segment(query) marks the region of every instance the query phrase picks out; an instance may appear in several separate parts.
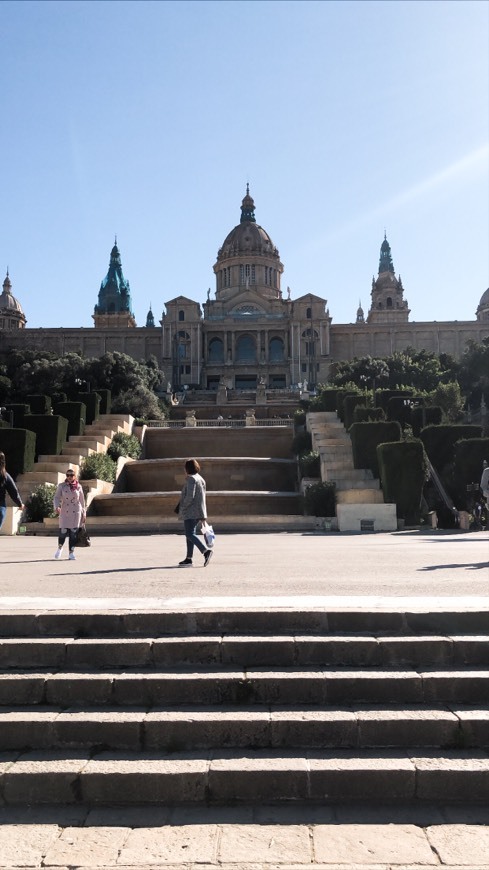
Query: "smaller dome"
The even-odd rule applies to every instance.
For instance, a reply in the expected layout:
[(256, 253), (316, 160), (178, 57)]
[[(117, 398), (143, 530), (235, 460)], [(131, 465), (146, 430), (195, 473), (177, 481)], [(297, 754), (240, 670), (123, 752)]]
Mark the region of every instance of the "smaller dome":
[(8, 271), (3, 284), (3, 290), (0, 296), (0, 311), (19, 314), (24, 318), (24, 313), (20, 302), (12, 295), (11, 290), (12, 285), (9, 276)]
[(476, 313), (476, 318), (479, 320), (485, 320), (489, 319), (489, 287), (483, 294), (478, 305)]

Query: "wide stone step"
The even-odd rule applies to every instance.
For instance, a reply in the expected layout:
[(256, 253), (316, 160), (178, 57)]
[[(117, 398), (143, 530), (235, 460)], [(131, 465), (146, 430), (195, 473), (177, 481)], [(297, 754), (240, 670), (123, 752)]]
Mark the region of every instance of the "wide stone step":
[(319, 707), (198, 706), (189, 704), (170, 708), (149, 708), (93, 707), (87, 710), (78, 707), (30, 706), (0, 710), (0, 744), (3, 750), (48, 749), (84, 749), (101, 747), (134, 751), (164, 751), (246, 747), (263, 748), (400, 748), (404, 747), (471, 748), (489, 748), (489, 707), (473, 709), (459, 706), (426, 708), (417, 706)]
[(134, 670), (102, 672), (95, 670), (53, 672), (49, 671), (18, 672), (11, 670), (0, 674), (0, 706), (31, 704), (53, 704), (67, 707), (74, 705), (134, 705), (147, 706), (195, 703), (204, 704), (310, 704), (314, 705), (358, 703), (433, 704), (442, 703), (489, 704), (489, 672), (483, 668), (450, 670), (317, 669), (312, 668), (273, 670), (261, 668), (246, 671), (238, 669), (210, 668), (203, 670)]
[(367, 505), (384, 504), (384, 499), (383, 492), (378, 488), (365, 488), (357, 489), (354, 488), (350, 489), (340, 489), (336, 491), (336, 499), (337, 505), (344, 504), (362, 504)]
[[(302, 500), (300, 494), (295, 492), (276, 492), (235, 490), (207, 492), (207, 504), (208, 514), (213, 520), (217, 517), (225, 517), (231, 513), (242, 516), (248, 516), (253, 513), (262, 515), (273, 514), (302, 514)], [(117, 493), (96, 496), (91, 503), (90, 513), (100, 516), (112, 516), (137, 515), (153, 519), (157, 517), (165, 518), (174, 515), (174, 508), (179, 499), (180, 492), (175, 492)]]
[(446, 603), (433, 610), (421, 607), (409, 609), (381, 607), (374, 609), (366, 607), (294, 608), (281, 607), (273, 608), (234, 607), (151, 611), (95, 610), (11, 610), (0, 611), (0, 637), (91, 638), (152, 638), (182, 636), (245, 634), (271, 639), (276, 635), (298, 634), (341, 635), (349, 636), (353, 633), (409, 637), (417, 635), (430, 636), (457, 636), (468, 635), (489, 637), (489, 609), (460, 609), (447, 598)]
[(105, 453), (112, 440), (104, 435), (84, 435), (82, 436), (72, 436), (68, 439), (67, 446), (70, 448), (90, 448), (97, 453)]
[(204, 663), (212, 666), (269, 667), (306, 667), (321, 666), (352, 667), (440, 667), (488, 666), (489, 658), (489, 636), (456, 635), (396, 636), (349, 635), (304, 636), (196, 635), (153, 638), (37, 638), (0, 638), (0, 661), (2, 669), (77, 668), (135, 668), (200, 666)]
[(288, 750), (227, 751), (158, 753), (102, 752), (93, 754), (83, 750), (49, 750), (19, 753), (12, 751), (0, 755), (0, 800), (7, 805), (63, 804), (112, 805), (171, 804), (195, 803), (220, 804), (239, 802), (313, 801), (325, 803), (366, 800), (381, 796), (382, 802), (430, 801), (484, 803), (489, 800), (489, 757), (484, 751), (416, 750), (363, 750), (360, 756), (346, 749), (327, 752), (313, 751), (299, 753)]

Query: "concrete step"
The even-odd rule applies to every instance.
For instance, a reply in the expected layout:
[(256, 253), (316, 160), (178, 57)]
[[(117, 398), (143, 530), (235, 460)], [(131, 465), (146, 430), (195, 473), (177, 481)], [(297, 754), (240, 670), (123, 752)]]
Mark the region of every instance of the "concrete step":
[(94, 435), (72, 436), (68, 439), (67, 446), (70, 448), (91, 448), (94, 452), (101, 453), (105, 453), (110, 443), (111, 439), (101, 434), (99, 435)]
[(28, 486), (32, 489), (38, 485), (45, 483), (55, 484), (56, 485), (65, 479), (65, 474), (59, 471), (38, 471), (37, 469), (32, 471), (19, 474), (17, 478), (17, 484), (19, 487)]
[(67, 468), (71, 468), (78, 475), (79, 466), (69, 462), (67, 464), (66, 458), (60, 457), (58, 456), (55, 461), (51, 460), (45, 460), (40, 458), (35, 465), (35, 472), (57, 472), (62, 474), (64, 478)]
[(96, 452), (92, 447), (80, 445), (70, 445), (68, 442), (62, 449), (61, 456), (66, 457), (80, 465), (82, 460), (82, 459)]
[[(236, 491), (207, 491), (207, 502), (208, 516), (214, 520), (218, 517), (226, 517), (230, 514), (246, 517), (252, 515), (281, 515), (302, 514), (302, 501), (298, 492)], [(162, 519), (175, 518), (174, 509), (180, 495), (179, 491), (168, 492), (156, 492), (114, 493), (110, 495), (97, 495), (91, 503), (90, 514), (98, 516), (137, 516), (150, 518), (153, 522), (155, 517)]]
[(358, 756), (350, 750), (296, 752), (282, 750), (240, 750), (239, 755), (230, 751), (151, 753), (122, 751), (91, 752), (79, 750), (42, 750), (19, 753), (12, 751), (2, 756), (1, 795), (5, 805), (47, 804), (62, 805), (84, 804), (88, 805), (223, 804), (239, 802), (256, 803), (284, 801), (320, 801), (324, 803), (369, 800), (381, 795), (383, 803), (426, 801), (485, 803), (489, 800), (489, 759), (485, 752), (393, 750), (387, 751), (365, 750)]
[(384, 502), (383, 492), (379, 488), (375, 489), (371, 488), (367, 488), (363, 489), (337, 489), (336, 494), (336, 499), (337, 505), (342, 504), (383, 504)]
[(349, 609), (238, 608), (161, 611), (6, 610), (0, 613), (0, 796), (2, 805), (73, 804), (99, 805), (192, 804), (310, 800), (328, 803), (379, 798), (383, 802), (429, 801), (488, 803), (489, 789), (489, 610), (462, 610), (447, 603), (436, 611), (369, 608)]
[(486, 667), (489, 660), (489, 635), (402, 635), (398, 636), (365, 634), (341, 635), (259, 635), (220, 634), (216, 635), (175, 636), (151, 638), (117, 637), (94, 638), (78, 637), (18, 637), (0, 638), (0, 659), (2, 671), (25, 669), (81, 668), (170, 667), (200, 666), (204, 663), (214, 666), (238, 666), (246, 670), (252, 666), (265, 667), (307, 667), (316, 666), (344, 668), (432, 668), (441, 669), (479, 666)]
[(489, 671), (482, 667), (465, 668), (460, 670), (409, 669), (405, 668), (394, 670), (381, 669), (311, 668), (273, 670), (256, 666), (252, 670), (210, 666), (206, 668), (163, 670), (157, 669), (124, 671), (113, 668), (104, 671), (88, 669), (57, 672), (40, 670), (17, 673), (13, 671), (0, 672), (0, 706), (31, 704), (52, 704), (67, 707), (74, 705), (114, 705), (149, 706), (196, 703), (203, 704), (303, 704), (310, 705), (366, 703), (404, 705), (454, 703), (479, 705), (489, 703)]
[(459, 747), (484, 749), (489, 746), (489, 708), (473, 710), (468, 708), (371, 706), (319, 707), (311, 709), (288, 706), (201, 706), (188, 704), (169, 708), (156, 707), (147, 709), (116, 707), (94, 707), (88, 710), (74, 706), (67, 709), (60, 706), (28, 706), (0, 711), (0, 742), (3, 750), (88, 749), (103, 745), (107, 750), (158, 751), (213, 749), (248, 747), (263, 749), (287, 748), (292, 749), (355, 749), (425, 747), (453, 749)]
[(285, 635), (332, 636), (357, 634), (409, 638), (419, 635), (429, 637), (464, 637), (475, 643), (489, 635), (489, 609), (466, 609), (455, 606), (448, 597), (445, 605), (440, 604), (435, 610), (378, 607), (343, 608), (339, 606), (328, 608), (305, 607), (300, 609), (283, 607), (260, 609), (245, 606), (194, 610), (135, 611), (94, 609), (87, 611), (78, 608), (73, 611), (58, 610), (0, 611), (0, 638), (126, 638), (194, 637), (214, 635), (239, 634), (262, 637), (266, 639)]

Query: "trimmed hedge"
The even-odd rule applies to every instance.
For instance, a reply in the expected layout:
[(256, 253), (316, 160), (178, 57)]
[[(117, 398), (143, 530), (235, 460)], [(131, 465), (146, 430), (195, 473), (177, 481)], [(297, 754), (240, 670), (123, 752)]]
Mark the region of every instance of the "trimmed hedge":
[(299, 464), (300, 476), (301, 478), (306, 477), (319, 478), (321, 477), (320, 456), (318, 451), (312, 451), (299, 456)]
[(482, 469), (482, 463), (484, 459), (489, 460), (489, 437), (460, 439), (454, 446), (454, 459), (452, 471), (450, 478), (450, 489), (453, 500), (459, 510), (464, 509), (471, 509), (475, 497), (481, 494), (476, 492), (467, 492), (467, 484), (480, 484)]
[(29, 395), (26, 397), (31, 409), (31, 413), (35, 415), (49, 414), (51, 412), (52, 404), (50, 396), (41, 394), (39, 395)]
[(304, 494), (304, 513), (309, 516), (328, 517), (334, 517), (336, 514), (336, 486), (334, 482), (319, 482), (306, 487)]
[(292, 441), (292, 450), (293, 454), (297, 456), (301, 456), (306, 453), (310, 452), (312, 448), (312, 438), (311, 433), (307, 431), (297, 432), (294, 437)]
[(393, 396), (387, 401), (387, 419), (390, 421), (398, 421), (403, 427), (412, 423), (412, 409), (409, 397)]
[(24, 423), (25, 415), (31, 413), (30, 405), (24, 404), (19, 403), (17, 404), (10, 404), (5, 407), (8, 412), (13, 411), (13, 424), (14, 428), (24, 428)]
[(358, 405), (354, 408), (353, 423), (360, 422), (364, 422), (385, 421), (385, 411), (381, 408), (374, 408)]
[(99, 389), (97, 388), (96, 392), (100, 397), (100, 401), (99, 414), (110, 414), (111, 410), (111, 401), (112, 403), (111, 391), (108, 389)]
[(43, 454), (52, 455), (59, 455), (67, 439), (67, 435), (68, 423), (67, 419), (59, 415), (37, 415), (31, 414), (25, 416), (25, 424), (27, 428), (36, 434), (36, 447), (35, 451), (36, 457)]
[(14, 479), (20, 474), (33, 470), (35, 461), (36, 437), (35, 432), (24, 429), (14, 429), (10, 428), (0, 430), (0, 450), (6, 455), (6, 464), (7, 470)]
[(414, 436), (418, 438), (422, 430), (429, 425), (440, 425), (442, 421), (443, 413), (440, 406), (426, 406), (422, 407), (418, 406), (412, 409), (411, 422)]
[(379, 444), (377, 448), (378, 462), (385, 503), (395, 503), (398, 518), (403, 518), (407, 524), (419, 524), (421, 512), (421, 502), (425, 478), (425, 470), (424, 451), (422, 441), (416, 440)]
[(319, 394), (310, 401), (309, 409), (312, 411), (327, 411), (334, 412), (337, 408), (337, 389), (329, 388), (325, 388), (319, 392)]
[(387, 422), (380, 421), (376, 422), (359, 422), (352, 425), (349, 433), (351, 438), (354, 468), (365, 468), (370, 469), (375, 477), (379, 477), (379, 472), (377, 448), (379, 444), (387, 442), (397, 442), (401, 440), (402, 432), (400, 424), (395, 421)]
[(55, 413), (62, 416), (68, 420), (67, 438), (73, 435), (83, 435), (86, 424), (86, 407), (84, 403), (80, 402), (69, 402), (65, 401), (58, 403), (55, 407)]
[(98, 392), (91, 392), (89, 393), (81, 393), (77, 394), (77, 401), (86, 405), (86, 424), (89, 425), (100, 417), (100, 410), (101, 398)]
[(454, 453), (454, 446), (456, 442), (462, 439), (481, 438), (483, 429), (479, 426), (464, 424), (444, 424), (442, 425), (432, 425), (424, 427), (420, 434), (421, 441), (423, 442), (426, 452), (430, 460), (437, 471), (442, 472), (445, 466), (453, 461)]
[(389, 399), (395, 397), (407, 397), (405, 398), (413, 397), (414, 393), (414, 389), (380, 389), (375, 391), (374, 399), (375, 405), (382, 407), (387, 414)]
[(346, 430), (349, 430), (354, 421), (354, 412), (357, 407), (366, 407), (365, 402), (365, 398), (363, 394), (349, 394), (343, 399), (344, 417), (344, 425)]

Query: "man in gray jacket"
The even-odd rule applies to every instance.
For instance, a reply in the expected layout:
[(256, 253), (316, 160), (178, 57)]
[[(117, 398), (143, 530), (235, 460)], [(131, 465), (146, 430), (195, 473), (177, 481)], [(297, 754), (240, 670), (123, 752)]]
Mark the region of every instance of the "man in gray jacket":
[(182, 489), (179, 506), (179, 516), (183, 520), (187, 547), (187, 554), (185, 559), (179, 563), (179, 567), (192, 567), (192, 562), (194, 546), (204, 555), (204, 568), (208, 565), (213, 553), (212, 549), (207, 549), (197, 535), (196, 531), (198, 523), (207, 520), (206, 495), (206, 484), (204, 479), (200, 474), (200, 465), (196, 459), (188, 459), (185, 463), (186, 480)]

